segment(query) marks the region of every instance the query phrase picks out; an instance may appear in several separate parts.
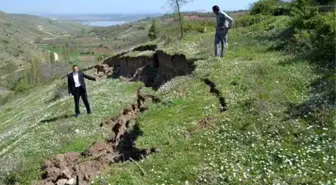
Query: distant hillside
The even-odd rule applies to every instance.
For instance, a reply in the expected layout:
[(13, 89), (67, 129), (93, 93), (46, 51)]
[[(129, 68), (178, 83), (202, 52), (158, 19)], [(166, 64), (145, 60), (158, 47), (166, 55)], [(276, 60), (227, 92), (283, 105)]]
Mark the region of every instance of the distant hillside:
[[(118, 51), (128, 49), (136, 43), (144, 43), (149, 41), (148, 35), (148, 31), (152, 23), (152, 19), (156, 19), (159, 23), (158, 27), (159, 27), (161, 36), (172, 36), (170, 31), (166, 28), (170, 28), (177, 23), (175, 14), (168, 14), (153, 18), (145, 18), (136, 22), (133, 22), (121, 25), (107, 27), (103, 27), (93, 28), (90, 32), (101, 39), (96, 43), (91, 41), (90, 44), (102, 44), (111, 48)], [(187, 24), (194, 21), (213, 22), (215, 21), (215, 16), (213, 13), (191, 12), (183, 12), (185, 23)], [(246, 15), (248, 11), (236, 11), (232, 12), (228, 12), (235, 20), (242, 16)]]
[[(44, 57), (48, 56), (47, 51), (43, 51), (38, 47), (36, 43), (40, 42), (40, 40), (48, 38), (56, 38), (60, 36), (65, 36), (70, 35), (75, 32), (79, 31), (84, 28), (86, 29), (90, 27), (79, 24), (66, 21), (60, 21), (28, 15), (19, 14), (7, 14), (3, 12), (0, 12), (0, 78), (2, 79), (7, 78), (10, 74), (23, 68), (29, 64), (29, 60), (33, 57), (39, 57), (43, 62)], [(1, 83), (0, 86), (4, 84)]]
[(28, 26), (28, 24), (20, 21), (14, 18), (13, 16), (0, 12), (0, 76), (2, 77), (14, 71), (18, 70), (19, 67), (27, 64), (26, 60), (31, 56), (36, 55), (40, 55), (43, 53), (34, 44), (34, 40), (38, 37), (42, 35), (47, 36), (42, 32), (32, 26)]
[(40, 30), (54, 34), (57, 33), (63, 33), (65, 32), (70, 33), (80, 31), (84, 28), (88, 28), (90, 27), (81, 24), (65, 20), (61, 20), (49, 18), (46, 18), (32, 15), (18, 14), (11, 14), (14, 18), (23, 23), (26, 23), (32, 26), (34, 26), (39, 30)]
[(163, 14), (153, 13), (149, 13), (147, 14), (83, 14), (75, 15), (77, 14), (69, 15), (44, 15), (44, 17), (48, 17), (55, 18), (58, 20), (67, 20), (79, 22), (94, 21), (121, 21), (128, 22), (135, 21), (147, 18), (156, 17), (161, 15)]

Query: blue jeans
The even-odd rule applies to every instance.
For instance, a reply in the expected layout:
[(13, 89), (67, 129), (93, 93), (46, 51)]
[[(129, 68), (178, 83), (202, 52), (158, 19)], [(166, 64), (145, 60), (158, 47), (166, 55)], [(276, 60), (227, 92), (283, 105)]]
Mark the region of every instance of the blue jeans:
[(224, 31), (216, 31), (215, 38), (214, 49), (215, 47), (215, 56), (218, 57), (224, 57), (226, 44), (227, 40), (227, 30), (222, 30)]

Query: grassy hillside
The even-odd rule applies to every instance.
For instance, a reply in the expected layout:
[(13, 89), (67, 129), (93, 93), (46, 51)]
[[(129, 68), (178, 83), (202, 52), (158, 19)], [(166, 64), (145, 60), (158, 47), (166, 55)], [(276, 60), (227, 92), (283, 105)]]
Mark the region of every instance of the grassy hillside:
[[(168, 82), (155, 92), (149, 88), (142, 89), (158, 96), (162, 99), (162, 103), (149, 105), (149, 110), (142, 114), (135, 120), (143, 133), (136, 142), (138, 148), (159, 148), (160, 152), (151, 155), (137, 162), (129, 161), (113, 164), (106, 170), (97, 175), (92, 184), (102, 185), (109, 184), (135, 185), (140, 184), (270, 184), (335, 184), (335, 150), (334, 146), (335, 136), (335, 107), (332, 95), (326, 93), (325, 86), (328, 78), (320, 67), (299, 56), (270, 49), (276, 44), (275, 37), (285, 29), (289, 18), (285, 16), (266, 16), (261, 19), (251, 18), (253, 23), (242, 18), (242, 22), (237, 21), (237, 25), (248, 24), (230, 30), (228, 50), (224, 59), (212, 58), (214, 33), (211, 29), (211, 25), (199, 23), (210, 31), (202, 33), (192, 29), (182, 41), (168, 38), (179, 31), (169, 32), (174, 29), (174, 24), (168, 24), (164, 33), (164, 44), (159, 45), (160, 49), (170, 53), (183, 53), (189, 58), (196, 58), (196, 67), (192, 75), (177, 77)], [(41, 175), (40, 168), (44, 160), (60, 153), (76, 151), (81, 153), (95, 141), (103, 139), (110, 132), (105, 128), (98, 127), (100, 123), (109, 118), (117, 116), (124, 107), (135, 100), (135, 91), (142, 83), (132, 83), (108, 78), (95, 82), (88, 82), (89, 97), (93, 105), (94, 115), (84, 115), (77, 119), (71, 117), (73, 110), (71, 97), (51, 101), (55, 96), (55, 89), (64, 88), (64, 80), (60, 80), (55, 84), (38, 88), (1, 107), (0, 112), (0, 166), (5, 166), (0, 172), (8, 184), (18, 182), (29, 185)], [(220, 92), (227, 105), (227, 111), (220, 112), (219, 98), (214, 95), (216, 91)], [(217, 90), (210, 90), (209, 84), (205, 79), (209, 79), (214, 83)], [(335, 87), (329, 84), (327, 89)], [(117, 30), (113, 35), (120, 34)]]
[(52, 34), (58, 34), (62, 33), (65, 34), (69, 34), (82, 31), (82, 29), (90, 29), (90, 27), (88, 26), (77, 23), (64, 20), (60, 20), (48, 18), (45, 18), (37, 16), (32, 15), (20, 14), (11, 14), (15, 19), (24, 23), (34, 26), (38, 29)]
[[(0, 77), (3, 79), (10, 78), (10, 74), (11, 74), (22, 69), (29, 65), (29, 61), (35, 57), (40, 58), (40, 60), (44, 62), (48, 60), (49, 54), (48, 52), (41, 49), (37, 44), (45, 39), (55, 38), (61, 36), (68, 36), (89, 27), (78, 24), (64, 21), (60, 21), (28, 15), (7, 14), (3, 12), (0, 12)], [(2, 86), (4, 80), (2, 80)]]
[[(46, 48), (62, 54), (67, 42), (70, 46), (71, 54), (73, 57), (82, 61), (86, 61), (93, 57), (100, 58), (113, 55), (120, 52), (129, 50), (140, 44), (149, 43), (148, 31), (153, 20), (148, 18), (142, 20), (121, 25), (106, 27), (95, 27), (88, 31), (81, 32), (70, 38), (65, 37), (61, 37), (44, 41), (43, 43), (48, 46), (53, 46)], [(212, 31), (214, 28), (214, 18), (213, 14), (205, 13), (185, 13), (184, 17), (186, 21), (186, 32), (191, 32), (211, 26)], [(159, 35), (161, 41), (165, 41), (166, 39), (175, 40), (177, 35), (171, 34), (171, 32), (176, 32), (178, 26), (174, 16), (170, 15), (164, 15), (166, 16), (156, 17), (158, 24), (158, 26), (161, 31)], [(247, 11), (235, 12), (229, 14), (236, 19), (241, 16), (246, 15)], [(202, 23), (198, 26), (194, 27), (193, 21)]]
[(20, 22), (15, 19), (10, 15), (0, 12), (0, 41), (1, 39), (0, 48), (0, 76), (2, 76), (17, 70), (20, 66), (27, 65), (27, 61), (30, 56), (41, 55), (41, 50), (39, 50), (37, 46), (34, 45), (34, 39), (40, 35), (44, 35), (40, 31), (35, 28), (28, 26), (26, 26)]
[[(117, 26), (108, 27), (102, 28), (96, 28), (92, 29), (91, 33), (95, 35), (102, 40), (90, 43), (94, 45), (98, 43), (108, 47), (116, 51), (128, 50), (129, 49), (140, 43), (142, 44), (149, 41), (148, 35), (148, 31), (152, 23), (152, 19), (144, 19), (139, 21)], [(176, 38), (176, 35), (169, 34), (169, 31), (175, 31), (178, 26), (174, 15), (170, 14), (164, 16), (152, 18), (157, 20), (159, 24), (158, 26), (161, 31), (160, 36), (163, 38), (169, 36)], [(199, 22), (211, 23), (214, 25), (215, 18), (213, 14), (207, 13), (198, 13), (192, 12), (190, 13), (184, 13), (184, 18), (187, 22), (186, 29), (188, 29), (188, 25), (194, 21)], [(247, 11), (231, 12), (230, 15), (236, 19), (237, 18), (247, 13)]]

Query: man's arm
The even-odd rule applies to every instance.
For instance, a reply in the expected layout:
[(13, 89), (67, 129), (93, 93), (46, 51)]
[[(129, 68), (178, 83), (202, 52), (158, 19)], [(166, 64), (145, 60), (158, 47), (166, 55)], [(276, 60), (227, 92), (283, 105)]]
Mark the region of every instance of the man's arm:
[(225, 14), (225, 19), (227, 20), (229, 24), (228, 23), (228, 28), (231, 28), (233, 24), (234, 20), (233, 18), (229, 16), (226, 12), (223, 12), (224, 16)]
[(71, 76), (67, 75), (68, 81), (68, 93), (71, 94), (72, 94), (71, 89), (71, 82), (70, 77)]
[(83, 73), (83, 77), (89, 80), (96, 81), (96, 78), (89, 76)]

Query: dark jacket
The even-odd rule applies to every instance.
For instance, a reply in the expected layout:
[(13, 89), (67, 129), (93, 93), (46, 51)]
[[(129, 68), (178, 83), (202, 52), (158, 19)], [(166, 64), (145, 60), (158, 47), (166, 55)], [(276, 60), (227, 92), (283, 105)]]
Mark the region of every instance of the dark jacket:
[[(79, 71), (78, 74), (79, 81), (81, 85), (84, 89), (85, 91), (86, 89), (86, 87), (85, 83), (84, 78), (94, 81), (96, 81), (96, 79), (92, 77), (87, 75), (82, 72)], [(68, 73), (68, 90), (69, 94), (74, 94), (75, 88), (75, 84), (73, 76), (73, 72), (72, 71), (69, 75)]]

